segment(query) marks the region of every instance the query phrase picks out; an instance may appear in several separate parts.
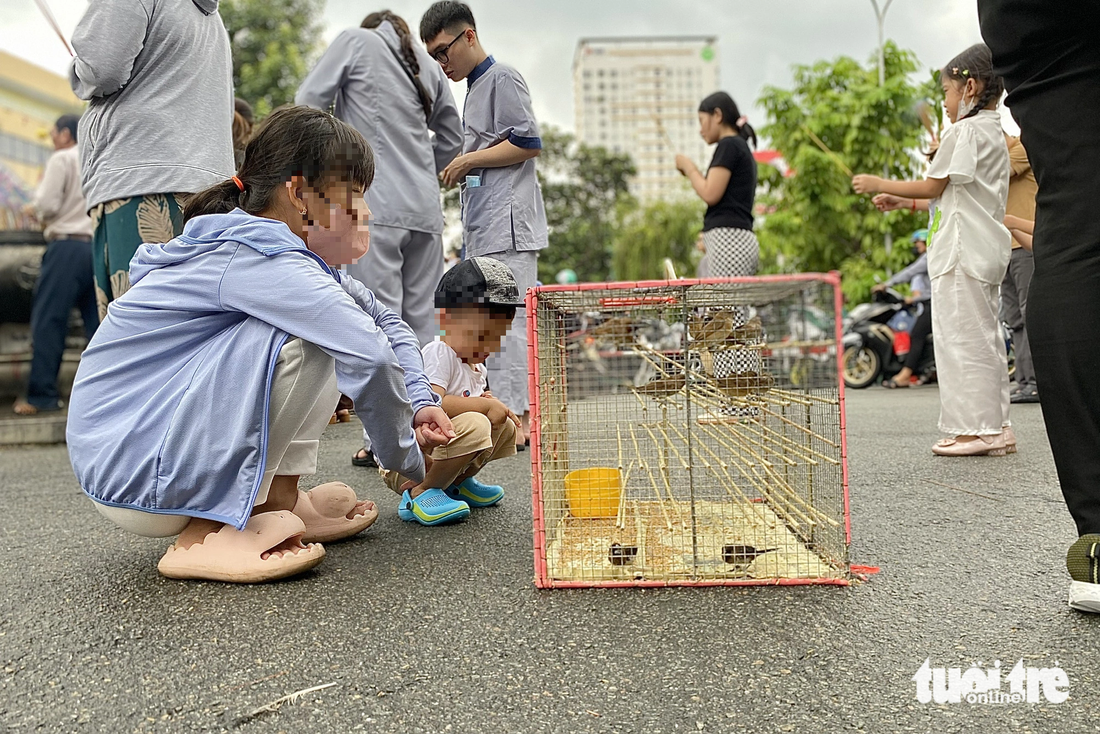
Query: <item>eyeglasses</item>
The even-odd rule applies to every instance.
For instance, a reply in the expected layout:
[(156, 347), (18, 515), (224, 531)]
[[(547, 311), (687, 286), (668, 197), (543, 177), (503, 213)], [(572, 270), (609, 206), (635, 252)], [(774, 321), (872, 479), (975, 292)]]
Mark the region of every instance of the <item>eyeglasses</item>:
[(432, 58), (442, 65), (448, 63), (449, 59), (449, 51), (453, 45), (466, 36), (464, 30), (462, 33), (441, 49), (431, 54)]

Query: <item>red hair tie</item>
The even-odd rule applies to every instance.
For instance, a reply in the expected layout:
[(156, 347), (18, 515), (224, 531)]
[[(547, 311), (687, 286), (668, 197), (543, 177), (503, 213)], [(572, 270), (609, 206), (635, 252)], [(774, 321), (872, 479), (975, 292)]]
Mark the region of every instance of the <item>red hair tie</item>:
[(235, 175), (231, 177), (231, 181), (235, 183), (235, 184), (242, 193), (245, 189), (245, 187), (241, 180)]

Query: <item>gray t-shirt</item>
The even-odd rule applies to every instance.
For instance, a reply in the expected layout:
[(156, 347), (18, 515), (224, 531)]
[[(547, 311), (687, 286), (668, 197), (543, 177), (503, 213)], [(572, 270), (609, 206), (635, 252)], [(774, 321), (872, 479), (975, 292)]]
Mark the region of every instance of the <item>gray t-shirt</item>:
[(89, 209), (107, 201), (141, 195), (163, 193), (195, 193), (230, 178), (235, 171), (232, 142), (233, 88), (229, 38), (217, 10), (218, 0), (94, 0), (79, 23), (71, 39), (76, 55), (68, 73), (75, 96), (91, 102), (78, 127), (84, 193)]

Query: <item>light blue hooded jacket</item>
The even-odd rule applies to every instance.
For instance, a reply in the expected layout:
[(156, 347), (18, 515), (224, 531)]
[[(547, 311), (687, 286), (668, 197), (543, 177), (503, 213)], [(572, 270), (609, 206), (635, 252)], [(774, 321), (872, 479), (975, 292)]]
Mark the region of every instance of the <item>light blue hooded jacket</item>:
[(334, 357), (338, 389), (353, 399), (381, 463), (419, 481), (425, 467), (412, 430), (412, 417), (419, 408), (440, 403), (424, 374), (418, 342), (409, 327), (360, 283), (332, 270), (281, 222), (252, 216), (238, 209), (228, 214), (196, 217), (187, 223), (182, 235), (165, 244), (144, 244), (137, 252), (130, 266), (131, 289), (115, 302), (83, 355), (71, 396), (67, 433), (71, 462), (83, 490), (98, 503), (152, 512), (202, 517), (244, 528), (266, 467), (269, 397), (276, 359), (289, 336), (300, 337)]

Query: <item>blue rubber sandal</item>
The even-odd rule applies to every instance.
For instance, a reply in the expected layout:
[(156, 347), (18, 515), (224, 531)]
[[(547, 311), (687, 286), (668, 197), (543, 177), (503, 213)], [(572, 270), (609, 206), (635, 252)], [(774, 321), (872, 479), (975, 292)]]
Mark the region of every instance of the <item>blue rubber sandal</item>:
[(417, 522), (425, 526), (433, 526), (460, 520), (469, 516), (471, 510), (466, 502), (455, 500), (449, 497), (441, 489), (433, 488), (424, 492), (415, 498), (411, 498), (407, 489), (404, 493), (398, 511), (400, 519), (407, 522)]
[(463, 501), (472, 507), (489, 507), (498, 503), (504, 498), (504, 491), (502, 487), (497, 485), (490, 485), (479, 482), (475, 477), (470, 477), (458, 484), (452, 485), (445, 490), (448, 497), (456, 500)]

